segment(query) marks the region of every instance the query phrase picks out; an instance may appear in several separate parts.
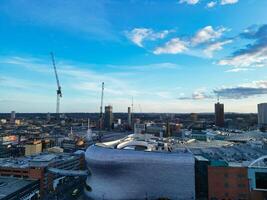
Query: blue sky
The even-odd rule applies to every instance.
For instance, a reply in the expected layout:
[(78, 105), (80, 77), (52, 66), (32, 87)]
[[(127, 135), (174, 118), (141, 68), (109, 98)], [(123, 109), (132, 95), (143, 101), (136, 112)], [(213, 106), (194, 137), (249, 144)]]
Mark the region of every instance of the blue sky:
[(101, 82), (105, 81), (105, 94), (104, 103), (113, 105), (115, 112), (126, 111), (134, 97), (134, 112), (211, 112), (218, 95), (224, 104), (227, 112), (256, 112), (256, 104), (265, 101), (267, 90), (267, 0), (261, 0), (78, 0), (48, 0), (44, 1), (26, 0), (2, 0), (0, 6), (0, 112), (9, 112), (13, 110), (20, 112), (54, 112), (56, 104), (56, 84), (49, 52), (54, 51), (63, 94), (61, 105), (61, 112), (98, 112), (100, 104)]

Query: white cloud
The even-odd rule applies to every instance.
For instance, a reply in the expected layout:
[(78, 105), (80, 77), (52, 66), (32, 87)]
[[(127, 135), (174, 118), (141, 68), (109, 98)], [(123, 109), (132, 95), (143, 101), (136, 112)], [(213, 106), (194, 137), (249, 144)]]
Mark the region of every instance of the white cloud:
[(216, 1), (212, 1), (208, 3), (207, 2), (207, 7), (210, 8), (214, 7), (217, 3)]
[(200, 90), (193, 92), (192, 97), (192, 99), (199, 100), (207, 98), (207, 96), (203, 90)]
[(126, 36), (134, 43), (140, 47), (143, 47), (143, 41), (148, 40), (152, 40), (162, 39), (166, 37), (169, 33), (170, 32), (169, 30), (165, 30), (160, 32), (156, 32), (151, 29), (143, 28), (134, 28), (134, 29), (128, 32), (126, 32)]
[(214, 30), (212, 26), (207, 26), (197, 32), (193, 38), (191, 39), (192, 45), (196, 45), (210, 41), (214, 41), (216, 39), (221, 37), (222, 35), (227, 29), (223, 27), (215, 29)]
[(194, 5), (198, 3), (200, 1), (198, 0), (180, 0), (179, 3), (186, 3), (192, 5)]
[(267, 46), (266, 46), (257, 49), (253, 51), (247, 51), (247, 52), (235, 55), (227, 59), (220, 60), (218, 63), (219, 65), (226, 66), (231, 66), (239, 68), (246, 67), (244, 68), (251, 67), (262, 67), (267, 65)]
[(217, 42), (213, 43), (207, 47), (204, 51), (205, 54), (209, 57), (213, 57), (213, 53), (216, 51), (222, 50), (224, 45), (231, 43), (232, 43), (232, 40), (225, 40), (227, 41)]
[(250, 71), (253, 69), (245, 68), (235, 68), (225, 71), (228, 72), (237, 72), (246, 71)]
[(152, 71), (161, 69), (168, 70), (172, 70), (177, 69), (181, 67), (182, 66), (175, 63), (165, 62), (163, 63), (157, 63), (142, 65), (112, 65), (108, 65), (108, 67), (123, 70), (127, 70), (128, 74), (129, 73), (132, 71), (137, 72), (137, 71), (141, 72), (146, 71)]
[(152, 52), (157, 55), (160, 54), (177, 54), (183, 52), (187, 50), (187, 46), (186, 42), (183, 41), (178, 38), (174, 38), (172, 39), (165, 44), (165, 45), (161, 47), (158, 47)]
[(238, 0), (221, 0), (221, 5), (232, 4), (238, 3)]
[(204, 88), (200, 88), (196, 90), (191, 94), (193, 95), (189, 96), (179, 95), (181, 96), (177, 99), (182, 100), (199, 100), (210, 99), (214, 97), (208, 94), (207, 93), (206, 89)]

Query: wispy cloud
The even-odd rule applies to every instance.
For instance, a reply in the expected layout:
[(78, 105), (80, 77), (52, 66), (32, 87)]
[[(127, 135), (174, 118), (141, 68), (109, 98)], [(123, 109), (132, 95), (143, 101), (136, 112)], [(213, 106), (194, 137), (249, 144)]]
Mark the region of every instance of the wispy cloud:
[(179, 3), (186, 3), (191, 5), (195, 5), (195, 4), (199, 3), (199, 0), (180, 0)]
[(215, 1), (210, 1), (212, 2), (208, 2), (206, 6), (207, 8), (211, 8), (217, 5), (217, 2)]
[(173, 70), (178, 69), (182, 66), (181, 65), (174, 63), (165, 62), (163, 63), (155, 63), (151, 64), (137, 65), (108, 65), (108, 67), (123, 70), (127, 70), (128, 73), (135, 72), (141, 71), (139, 72), (147, 71), (151, 71), (151, 72), (155, 70)]
[[(94, 64), (88, 64), (70, 61), (62, 60), (57, 65), (60, 80), (62, 82), (62, 87), (63, 93), (68, 93), (72, 90), (78, 92), (86, 93), (90, 92), (91, 94), (98, 95), (100, 92), (101, 86), (101, 82), (105, 82), (107, 85), (105, 89), (106, 98), (113, 99), (116, 95), (117, 97), (128, 96), (140, 96), (150, 94), (152, 97), (155, 93), (159, 97), (165, 98), (167, 93), (163, 89), (162, 92), (158, 91), (152, 92), (142, 89), (134, 87), (132, 83), (137, 82), (132, 73), (159, 70), (175, 70), (181, 67), (180, 65), (173, 63), (160, 63), (133, 65), (126, 66), (122, 65), (111, 65), (107, 64), (103, 66), (115, 69), (115, 71), (105, 72), (94, 71), (91, 67), (96, 65)], [(51, 63), (48, 62), (43, 59), (27, 57), (12, 56), (10, 57), (0, 57), (0, 63), (7, 64), (26, 69), (37, 73), (41, 73), (52, 78), (54, 74)], [(11, 79), (7, 82), (6, 77), (1, 77), (0, 84), (10, 85), (30, 88), (34, 87), (38, 88), (35, 82), (26, 81), (20, 82)], [(121, 70), (124, 69), (128, 72), (126, 74)], [(50, 89), (56, 86), (54, 85), (50, 85)]]
[(165, 44), (165, 45), (161, 47), (158, 47), (152, 52), (157, 55), (160, 54), (175, 54), (183, 52), (187, 50), (187, 46), (186, 42), (183, 41), (178, 38), (174, 38), (172, 39)]
[(227, 29), (223, 27), (219, 27), (214, 29), (212, 26), (206, 26), (198, 31), (192, 39), (191, 38), (192, 45), (196, 45), (210, 41), (214, 41), (216, 39), (220, 38), (225, 31), (227, 31)]
[(226, 72), (238, 72), (247, 71), (251, 71), (254, 69), (248, 68), (232, 68), (234, 69), (226, 70)]
[(196, 90), (192, 93), (192, 96), (186, 96), (183, 95), (177, 98), (180, 100), (201, 100), (215, 98), (212, 95), (208, 94), (207, 93), (206, 89), (201, 88)]
[(237, 86), (229, 87), (222, 87), (214, 90), (214, 93), (219, 96), (224, 98), (231, 99), (238, 99), (247, 98), (253, 96), (257, 96), (267, 94), (267, 81), (254, 81), (254, 82), (243, 84)]
[(34, 90), (37, 91), (41, 89), (52, 89), (53, 87), (53, 85), (51, 84), (42, 83), (38, 82), (34, 82), (19, 78), (16, 78), (8, 76), (0, 76), (0, 86), (3, 88), (7, 88), (11, 89), (27, 91), (27, 90), (30, 91)]
[[(217, 51), (222, 50), (224, 45), (231, 43), (234, 40), (221, 40), (222, 35), (223, 37), (224, 32), (230, 30), (224, 27), (218, 27), (214, 28), (211, 26), (207, 26), (203, 28), (199, 30), (198, 30), (194, 36), (181, 39), (182, 38), (176, 37), (171, 39), (164, 44), (164, 45), (156, 47), (153, 52), (153, 53), (157, 55), (162, 54), (176, 54), (185, 53), (191, 55), (195, 55), (193, 51), (199, 51), (199, 49), (204, 48), (202, 55), (203, 57), (203, 54), (209, 57), (212, 57), (213, 53), (213, 52)], [(200, 56), (199, 53), (196, 55)]]
[(209, 45), (204, 51), (205, 54), (209, 57), (213, 57), (213, 53), (216, 51), (222, 50), (224, 45), (229, 44), (233, 42), (233, 40), (227, 40), (223, 41), (215, 42)]
[(138, 46), (141, 47), (143, 47), (143, 42), (146, 41), (154, 41), (158, 39), (162, 39), (166, 37), (170, 32), (169, 30), (164, 30), (159, 32), (155, 32), (153, 29), (143, 28), (134, 28), (134, 29), (130, 31), (126, 31), (126, 36), (134, 43)]
[(248, 45), (243, 49), (234, 52), (230, 57), (223, 59), (221, 59), (218, 63), (219, 65), (226, 66), (231, 66), (237, 68), (243, 68), (263, 67), (267, 65), (267, 25), (262, 25), (262, 26), (255, 28), (256, 27), (246, 29), (243, 33), (240, 34), (241, 39), (242, 38), (254, 40), (254, 42)]
[[(239, 0), (215, 0), (213, 1), (208, 1), (210, 2), (206, 3), (206, 7), (209, 8), (211, 8), (217, 5), (218, 4), (222, 5), (222, 6), (231, 4), (235, 4), (238, 3)], [(201, 2), (200, 0), (180, 0), (179, 2), (180, 4), (185, 3), (189, 5), (195, 5)]]
[(238, 3), (239, 0), (221, 0), (221, 5), (234, 4)]

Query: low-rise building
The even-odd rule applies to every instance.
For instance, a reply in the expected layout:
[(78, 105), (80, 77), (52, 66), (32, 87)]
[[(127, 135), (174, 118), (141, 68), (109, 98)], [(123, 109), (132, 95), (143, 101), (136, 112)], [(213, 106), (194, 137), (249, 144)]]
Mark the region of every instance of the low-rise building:
[(38, 180), (33, 180), (16, 178), (12, 177), (0, 177), (0, 200), (16, 200), (20, 199), (35, 200), (39, 199), (40, 195), (39, 194), (39, 189), (40, 189)]
[(40, 184), (40, 192), (41, 196), (53, 188), (53, 180), (59, 177), (58, 175), (55, 175), (49, 172), (48, 168), (54, 168), (68, 170), (78, 170), (84, 168), (84, 156), (81, 154), (69, 154), (63, 153), (55, 154), (43, 153), (37, 155), (12, 159), (8, 158), (4, 159), (0, 159), (0, 176), (12, 176), (17, 178), (30, 179), (39, 180)]

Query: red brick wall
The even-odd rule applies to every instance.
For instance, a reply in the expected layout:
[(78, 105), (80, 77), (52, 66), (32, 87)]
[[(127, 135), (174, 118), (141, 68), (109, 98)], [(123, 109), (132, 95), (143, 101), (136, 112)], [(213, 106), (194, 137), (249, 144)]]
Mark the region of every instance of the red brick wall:
[(219, 200), (226, 199), (224, 200), (232, 199), (230, 200), (241, 199), (249, 199), (249, 184), (247, 176), (247, 168), (243, 167), (222, 167), (208, 166), (208, 187), (209, 199), (212, 200), (212, 198), (216, 198)]
[(14, 176), (20, 178), (28, 178), (33, 179), (40, 180), (40, 188), (41, 196), (43, 193), (45, 188), (44, 187), (44, 169), (42, 168), (33, 168), (35, 169), (27, 168), (0, 168), (0, 176)]

